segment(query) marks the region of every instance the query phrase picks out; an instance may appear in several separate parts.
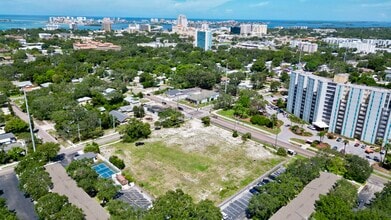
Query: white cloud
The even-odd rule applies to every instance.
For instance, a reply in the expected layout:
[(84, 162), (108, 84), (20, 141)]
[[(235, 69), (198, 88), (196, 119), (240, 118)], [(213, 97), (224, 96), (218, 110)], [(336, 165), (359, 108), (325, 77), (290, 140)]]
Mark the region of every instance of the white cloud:
[(267, 1), (263, 1), (255, 4), (249, 5), (252, 7), (263, 7), (269, 4), (271, 2)]

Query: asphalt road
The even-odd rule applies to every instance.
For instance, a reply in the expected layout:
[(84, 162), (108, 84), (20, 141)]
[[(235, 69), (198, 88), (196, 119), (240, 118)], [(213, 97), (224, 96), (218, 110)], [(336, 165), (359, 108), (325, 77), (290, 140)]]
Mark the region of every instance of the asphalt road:
[(0, 189), (5, 193), (1, 197), (5, 198), (7, 202), (7, 205), (10, 210), (15, 210), (18, 218), (22, 220), (33, 220), (38, 219), (34, 209), (34, 205), (30, 198), (26, 198), (22, 192), (18, 188), (19, 182), (13, 169), (8, 169), (1, 172), (0, 183)]
[[(44, 143), (49, 142), (59, 143), (58, 142), (58, 141), (48, 133), (41, 127), (35, 122), (34, 123), (34, 128), (39, 129), (38, 134), (38, 135), (42, 140)], [(12, 108), (16, 116), (17, 116), (27, 123), (29, 122), (28, 117), (29, 116), (25, 113), (17, 106), (13, 103), (12, 104)]]

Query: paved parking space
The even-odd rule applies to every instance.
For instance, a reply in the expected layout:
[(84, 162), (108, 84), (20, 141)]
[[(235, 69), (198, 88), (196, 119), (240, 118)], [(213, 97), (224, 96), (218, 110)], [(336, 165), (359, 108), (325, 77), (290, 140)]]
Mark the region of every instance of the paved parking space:
[(105, 209), (98, 203), (98, 201), (92, 198), (82, 189), (77, 186), (75, 181), (69, 177), (65, 171), (64, 167), (59, 163), (56, 163), (45, 166), (47, 171), (52, 179), (54, 186), (53, 191), (61, 195), (64, 195), (68, 197), (70, 203), (71, 203), (82, 209), (87, 219), (101, 220), (105, 220), (109, 219), (109, 216)]
[(34, 220), (38, 219), (38, 218), (35, 212), (33, 203), (30, 198), (26, 198), (22, 192), (18, 188), (19, 183), (17, 178), (15, 172), (12, 171), (8, 173), (0, 176), (0, 190), (2, 190), (4, 194), (1, 196), (7, 200), (7, 205), (10, 210), (15, 210), (17, 215), (18, 219), (25, 220)]
[(145, 210), (149, 208), (152, 204), (151, 200), (136, 187), (132, 187), (129, 189), (120, 191), (118, 199), (130, 204), (131, 206)]
[(369, 204), (374, 197), (376, 192), (380, 192), (384, 188), (384, 184), (379, 182), (377, 182), (371, 179), (368, 179), (367, 183), (358, 194), (359, 204), (358, 209), (362, 209), (365, 208), (365, 205)]
[(258, 186), (263, 185), (265, 184), (263, 179), (267, 179), (270, 180), (267, 176), (271, 177), (272, 176), (274, 178), (285, 172), (285, 168), (284, 167), (280, 167), (277, 169), (273, 169), (271, 172), (264, 175), (254, 182), (245, 188), (245, 190), (240, 193), (229, 201), (229, 203), (226, 203), (221, 206), (220, 207), (222, 212), (226, 214), (227, 218), (227, 219), (232, 220), (242, 219), (246, 219), (246, 211), (248, 207), (249, 203), (251, 199), (254, 195), (249, 190), (253, 188), (254, 186), (258, 184)]

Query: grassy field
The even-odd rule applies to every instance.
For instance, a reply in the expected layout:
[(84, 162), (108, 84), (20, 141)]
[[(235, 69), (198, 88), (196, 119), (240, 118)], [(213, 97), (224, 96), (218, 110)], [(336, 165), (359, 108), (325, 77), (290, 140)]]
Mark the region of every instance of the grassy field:
[[(252, 124), (249, 120), (238, 119), (239, 121), (247, 124), (265, 131), (274, 134), (279, 134), (281, 131), (280, 127), (269, 128), (265, 126), (261, 126)], [(221, 110), (217, 112), (217, 114), (233, 119), (235, 119), (234, 114), (234, 110)], [(278, 123), (280, 126), (284, 124), (283, 123), (280, 119)]]
[[(155, 197), (163, 194), (168, 190), (180, 188), (190, 195), (197, 201), (204, 199), (209, 199), (213, 201), (217, 204), (233, 194), (276, 165), (285, 159), (271, 154), (258, 144), (253, 143), (254, 146), (260, 146), (254, 151), (254, 147), (248, 147), (248, 143), (242, 144), (241, 140), (237, 146), (228, 145), (228, 143), (217, 145), (211, 145), (195, 150), (188, 150), (185, 145), (165, 143), (165, 140), (157, 141), (153, 139), (151, 142), (146, 141), (145, 145), (136, 147), (134, 144), (118, 143), (114, 145), (106, 147), (105, 150), (117, 155), (125, 160), (126, 166), (125, 170), (131, 174), (135, 180), (135, 182)], [(262, 158), (256, 158), (250, 156), (259, 154), (260, 151), (266, 156)], [(230, 131), (226, 133), (230, 136)], [(204, 139), (200, 136), (199, 140)], [(249, 149), (255, 152), (249, 152)]]

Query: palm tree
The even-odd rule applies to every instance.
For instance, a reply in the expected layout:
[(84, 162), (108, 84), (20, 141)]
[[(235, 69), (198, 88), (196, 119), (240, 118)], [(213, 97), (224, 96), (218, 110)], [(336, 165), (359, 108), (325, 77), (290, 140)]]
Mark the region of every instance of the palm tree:
[(344, 144), (344, 154), (346, 154), (346, 145), (349, 144), (349, 141), (345, 139), (343, 142)]
[(326, 131), (320, 131), (318, 134), (320, 142), (321, 143), (323, 139), (326, 134)]
[[(391, 139), (387, 141), (389, 142), (385, 144), (384, 148), (385, 152), (384, 157), (382, 162), (383, 164), (385, 159), (386, 160), (388, 153), (388, 151), (391, 147), (391, 142), (390, 144)], [(391, 161), (387, 161), (387, 162), (391, 162)]]

